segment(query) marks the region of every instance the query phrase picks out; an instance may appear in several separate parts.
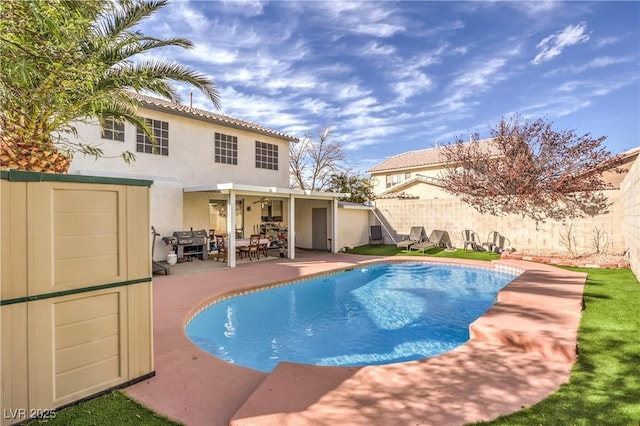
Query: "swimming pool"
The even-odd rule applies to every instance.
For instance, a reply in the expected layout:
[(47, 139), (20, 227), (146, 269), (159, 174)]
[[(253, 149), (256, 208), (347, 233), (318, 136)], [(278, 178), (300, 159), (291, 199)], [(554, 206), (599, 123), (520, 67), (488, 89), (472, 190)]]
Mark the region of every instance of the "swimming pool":
[(281, 360), (309, 364), (347, 366), (385, 364), (432, 357), (453, 349), (469, 339), (468, 326), (494, 303), (497, 292), (513, 279), (515, 275), (488, 269), (452, 265), (414, 262), (376, 264), (225, 299), (211, 305), (192, 318), (185, 330), (187, 335), (196, 345), (213, 355), (229, 362), (269, 373)]

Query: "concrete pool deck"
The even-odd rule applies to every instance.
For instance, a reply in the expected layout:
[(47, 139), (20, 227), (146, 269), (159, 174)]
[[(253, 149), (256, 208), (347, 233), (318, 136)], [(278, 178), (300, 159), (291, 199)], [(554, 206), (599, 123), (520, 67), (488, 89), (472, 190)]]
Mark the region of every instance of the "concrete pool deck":
[(277, 259), (240, 265), (232, 270), (205, 261), (200, 265), (178, 265), (183, 273), (172, 267), (172, 275), (154, 275), (154, 351), (156, 376), (126, 388), (127, 394), (158, 413), (189, 425), (414, 425), (459, 425), (493, 418), (520, 410), (544, 399), (567, 381), (576, 356), (577, 330), (580, 319), (586, 274), (569, 272), (547, 265), (515, 260), (493, 261), (503, 268), (515, 268), (525, 271), (500, 292), (497, 303), (470, 326), (471, 339), (465, 344), (445, 354), (430, 359), (370, 367), (321, 367), (282, 362), (269, 374), (231, 364), (209, 355), (191, 343), (184, 332), (185, 323), (204, 303), (223, 294), (296, 279), (306, 276), (380, 260), (443, 262), (487, 267), (489, 263), (415, 256), (386, 258), (345, 254), (308, 253), (294, 260)]

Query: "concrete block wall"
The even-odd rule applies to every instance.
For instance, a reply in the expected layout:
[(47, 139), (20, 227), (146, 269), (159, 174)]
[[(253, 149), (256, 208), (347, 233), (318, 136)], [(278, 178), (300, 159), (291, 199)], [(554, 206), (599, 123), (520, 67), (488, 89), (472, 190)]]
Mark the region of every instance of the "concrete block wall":
[(621, 185), (624, 212), (623, 217), (623, 229), (627, 246), (629, 250), (629, 259), (632, 270), (638, 279), (640, 279), (640, 163), (636, 160)]
[(412, 226), (424, 226), (428, 235), (434, 229), (447, 230), (454, 246), (462, 247), (462, 231), (466, 229), (474, 230), (483, 241), (491, 231), (497, 231), (509, 239), (513, 248), (520, 252), (529, 251), (543, 253), (555, 252), (559, 253), (568, 251), (561, 241), (561, 237), (566, 234), (571, 224), (576, 245), (575, 251), (579, 253), (595, 253), (594, 231), (598, 229), (605, 235), (600, 241), (601, 253), (606, 242), (606, 253), (621, 254), (628, 247), (625, 238), (625, 232), (622, 227), (623, 218), (622, 195), (620, 190), (607, 191), (608, 198), (614, 203), (607, 214), (568, 221), (564, 224), (556, 221), (536, 224), (533, 220), (514, 215), (503, 216), (499, 217), (480, 214), (474, 209), (453, 198), (443, 199), (422, 199), (414, 200), (382, 199), (376, 201), (377, 213), (383, 217), (396, 236), (408, 234)]

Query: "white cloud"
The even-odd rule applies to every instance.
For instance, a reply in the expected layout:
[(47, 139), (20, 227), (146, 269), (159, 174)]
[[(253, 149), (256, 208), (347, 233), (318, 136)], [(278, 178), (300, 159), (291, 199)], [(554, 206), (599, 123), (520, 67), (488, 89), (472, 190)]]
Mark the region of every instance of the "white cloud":
[(367, 24), (361, 24), (352, 29), (352, 32), (384, 38), (388, 38), (393, 36), (397, 33), (406, 31), (406, 28), (403, 26), (384, 23), (371, 23)]
[(540, 48), (541, 52), (537, 54), (531, 62), (536, 65), (548, 61), (557, 56), (559, 56), (566, 47), (585, 42), (589, 39), (589, 35), (585, 34), (586, 28), (586, 23), (582, 22), (575, 26), (568, 26), (564, 29), (541, 40), (536, 47)]
[(596, 42), (596, 47), (599, 48), (609, 45), (617, 43), (621, 40), (617, 37), (603, 37), (605, 38), (598, 39)]
[(383, 45), (376, 41), (372, 41), (368, 43), (368, 44), (358, 51), (358, 54), (362, 56), (387, 56), (395, 53), (396, 49), (394, 46), (388, 45)]
[(541, 14), (548, 13), (555, 10), (561, 6), (561, 2), (553, 0), (538, 0), (534, 1), (522, 1), (510, 2), (509, 4), (513, 7), (521, 11), (530, 16), (538, 18)]
[(431, 90), (434, 85), (432, 79), (423, 73), (414, 71), (410, 73), (405, 80), (396, 82), (391, 84), (392, 89), (399, 97), (399, 101), (402, 102), (411, 97)]

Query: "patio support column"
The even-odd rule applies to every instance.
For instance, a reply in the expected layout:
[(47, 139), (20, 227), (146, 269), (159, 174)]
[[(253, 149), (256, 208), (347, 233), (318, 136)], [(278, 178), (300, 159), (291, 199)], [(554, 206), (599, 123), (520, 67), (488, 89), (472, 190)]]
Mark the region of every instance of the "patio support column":
[(236, 267), (236, 231), (235, 233), (236, 225), (236, 210), (235, 212), (236, 196), (235, 191), (231, 190), (228, 197), (227, 202), (227, 234), (228, 266), (232, 268)]
[(332, 223), (331, 234), (332, 238), (331, 243), (331, 252), (335, 254), (338, 250), (339, 245), (338, 236), (338, 199), (334, 198), (331, 202), (332, 208)]
[(295, 259), (295, 208), (296, 196), (291, 195), (289, 204), (288, 209), (289, 207), (288, 215), (289, 219), (287, 241), (288, 252), (287, 255), (289, 259)]

